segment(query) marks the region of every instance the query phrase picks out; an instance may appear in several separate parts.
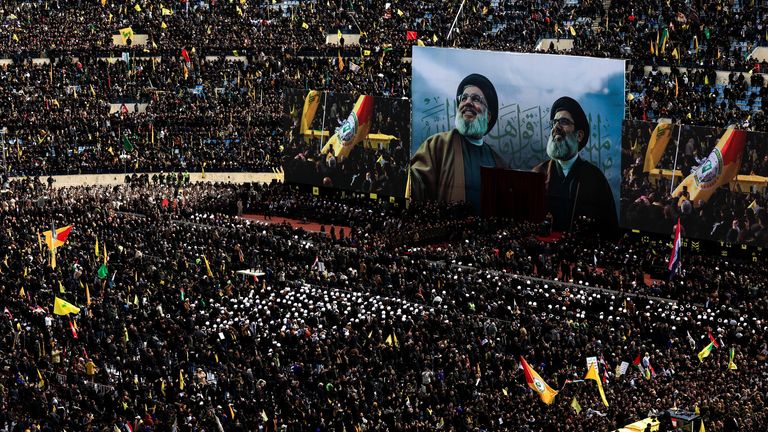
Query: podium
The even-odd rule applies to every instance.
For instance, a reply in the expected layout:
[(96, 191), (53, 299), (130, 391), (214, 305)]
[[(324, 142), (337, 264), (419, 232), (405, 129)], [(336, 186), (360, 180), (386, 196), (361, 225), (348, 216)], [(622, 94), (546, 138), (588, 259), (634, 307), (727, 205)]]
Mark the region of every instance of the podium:
[(537, 223), (543, 222), (545, 215), (545, 174), (528, 171), (501, 168), (481, 167), (481, 216), (486, 217), (500, 217), (511, 218), (517, 221), (527, 221)]

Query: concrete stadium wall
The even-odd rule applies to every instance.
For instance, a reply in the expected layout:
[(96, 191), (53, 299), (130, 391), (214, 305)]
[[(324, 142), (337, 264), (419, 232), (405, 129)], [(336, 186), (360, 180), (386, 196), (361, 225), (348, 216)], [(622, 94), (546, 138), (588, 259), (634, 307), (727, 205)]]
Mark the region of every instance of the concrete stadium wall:
[[(360, 34), (342, 34), (345, 44), (345, 46), (355, 45), (359, 45), (360, 41)], [(331, 45), (339, 45), (339, 40), (337, 32), (332, 34), (326, 34), (326, 44)]]
[(549, 51), (550, 43), (553, 43), (556, 50), (561, 51), (572, 51), (574, 43), (573, 39), (568, 39), (562, 38), (558, 39), (552, 38), (543, 38), (539, 40), (539, 41), (535, 49), (540, 50)]
[[(204, 180), (201, 173), (197, 172), (195, 173), (190, 173), (190, 182), (214, 182), (247, 183), (251, 182), (262, 183), (268, 183), (274, 180), (282, 182), (284, 178), (283, 173), (248, 173), (240, 172), (228, 173), (224, 172), (206, 173)], [(53, 187), (83, 186), (81, 185), (111, 185), (124, 184), (125, 174), (119, 173), (111, 174), (66, 175), (53, 176), (55, 182)], [(156, 173), (148, 173), (150, 178)], [(45, 182), (46, 178), (41, 177), (41, 181)]]
[[(148, 34), (134, 34), (132, 40), (132, 46), (146, 46), (148, 39)], [(127, 46), (124, 42), (120, 34), (113, 34), (112, 36), (113, 44), (118, 47), (125, 47)]]
[(750, 56), (750, 58), (755, 59), (760, 61), (764, 61), (768, 60), (768, 47), (762, 47), (762, 46), (754, 49)]
[[(146, 112), (146, 109), (149, 103), (125, 103), (126, 107), (129, 113), (137, 112), (142, 113)], [(110, 114), (112, 113), (119, 112), (122, 104), (118, 103), (110, 103)]]

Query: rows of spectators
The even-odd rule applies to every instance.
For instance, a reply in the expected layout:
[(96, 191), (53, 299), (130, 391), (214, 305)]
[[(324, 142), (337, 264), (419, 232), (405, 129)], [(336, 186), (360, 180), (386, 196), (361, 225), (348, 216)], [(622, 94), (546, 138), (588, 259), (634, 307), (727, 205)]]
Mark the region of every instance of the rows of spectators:
[[(263, 2), (190, 2), (162, 4), (144, 0), (96, 2), (18, 1), (3, 3), (2, 24), (7, 34), (0, 42), (0, 51), (14, 63), (3, 67), (2, 112), (12, 172), (26, 175), (110, 171), (155, 171), (182, 166), (189, 169), (278, 170), (283, 150), (290, 141), (285, 129), (283, 91), (287, 88), (319, 88), (342, 92), (407, 98), (410, 93), (410, 63), (402, 61), (416, 42), (404, 36), (411, 29), (425, 45), (534, 52), (541, 37), (574, 38), (574, 55), (627, 58), (632, 68), (628, 115), (634, 119), (676, 118), (688, 124), (717, 125), (737, 124), (755, 130), (767, 130), (759, 99), (767, 93), (758, 73), (744, 78), (742, 72), (762, 72), (768, 65), (744, 56), (763, 42), (766, 28), (762, 5), (707, 2), (700, 4), (646, 2), (629, 5), (615, 1), (606, 9), (602, 2), (590, 0), (567, 6), (554, 1), (536, 5), (500, 1), (463, 8), (449, 40), (446, 36), (460, 5), (442, 6), (427, 1), (397, 5), (379, 0), (360, 3), (326, 2), (277, 3)], [(112, 35), (126, 26), (149, 37), (146, 46), (113, 46)], [(326, 45), (325, 37), (336, 32), (361, 34), (359, 45)], [(715, 86), (715, 70), (737, 71), (726, 86)], [(643, 73), (646, 66), (673, 65), (673, 74)], [(30, 59), (43, 56), (53, 59), (53, 65), (33, 63)], [(225, 55), (241, 56), (246, 62), (223, 61)], [(339, 72), (338, 55), (344, 57), (346, 67)], [(112, 104), (127, 106), (115, 114)], [(108, 57), (120, 57), (118, 62), (106, 63)]]
[[(0, 324), (3, 343), (0, 425), (8, 430), (117, 429), (124, 430), (421, 430), (431, 428), (482, 430), (610, 430), (674, 407), (701, 412), (709, 430), (765, 430), (764, 403), (768, 306), (763, 290), (766, 275), (759, 266), (690, 254), (674, 282), (648, 282), (644, 275), (660, 251), (627, 237), (617, 244), (593, 238), (587, 225), (554, 244), (536, 239), (537, 225), (501, 220), (476, 221), (454, 205), (423, 204), (406, 209), (362, 199), (327, 200), (302, 196), (281, 185), (175, 184), (96, 186), (56, 189), (28, 180), (11, 182), (2, 205), (2, 240), (7, 246), (0, 276), (4, 311)], [(333, 236), (235, 218), (238, 209), (265, 209), (271, 215), (317, 215), (318, 221), (352, 228)], [(528, 388), (518, 365), (522, 354), (550, 385), (562, 390), (551, 407), (544, 404)], [(35, 234), (51, 226), (75, 225), (65, 245), (58, 249), (56, 269)], [(586, 356), (602, 356), (609, 407), (604, 407), (593, 385), (577, 382), (586, 372)], [(394, 236), (425, 224), (453, 226), (426, 246)], [(615, 368), (623, 361), (632, 362), (639, 354), (642, 366), (652, 365), (655, 375), (647, 380), (633, 368), (619, 378)], [(82, 307), (78, 314), (63, 316), (51, 314), (55, 296)], [(695, 356), (708, 342), (707, 330), (723, 345), (701, 363)], [(726, 370), (727, 348), (734, 348), (737, 371)], [(576, 397), (584, 411), (577, 415), (569, 404)], [(236, 273), (250, 268), (261, 270), (255, 276)]]

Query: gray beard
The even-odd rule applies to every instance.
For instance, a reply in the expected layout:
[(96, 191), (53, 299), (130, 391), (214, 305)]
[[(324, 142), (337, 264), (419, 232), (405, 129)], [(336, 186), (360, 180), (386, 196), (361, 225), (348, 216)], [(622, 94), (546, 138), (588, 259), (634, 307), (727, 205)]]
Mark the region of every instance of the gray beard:
[(457, 111), (455, 119), (455, 127), (461, 135), (473, 139), (481, 139), (486, 133), (488, 125), (488, 115), (487, 111), (480, 113), (478, 113), (475, 119), (470, 121), (464, 120), (460, 112)]
[(578, 153), (579, 147), (578, 138), (575, 131), (565, 135), (564, 139), (559, 141), (554, 139), (551, 133), (546, 148), (548, 156), (552, 159), (563, 161), (567, 161), (573, 158)]

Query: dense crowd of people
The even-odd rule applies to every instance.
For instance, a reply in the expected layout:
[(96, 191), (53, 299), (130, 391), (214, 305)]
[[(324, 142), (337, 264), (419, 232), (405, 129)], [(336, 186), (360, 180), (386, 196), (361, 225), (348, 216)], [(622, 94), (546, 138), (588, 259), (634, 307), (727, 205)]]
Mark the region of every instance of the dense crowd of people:
[[(304, 2), (294, 3), (199, 1), (163, 4), (141, 1), (4, 2), (2, 21), (6, 36), (0, 40), (0, 51), (9, 62), (2, 65), (3, 135), (10, 172), (22, 175), (134, 171), (145, 172), (182, 166), (195, 170), (279, 170), (284, 149), (290, 142), (283, 96), (285, 88), (313, 88), (390, 97), (410, 96), (410, 49), (413, 44), (526, 52), (549, 49), (537, 46), (542, 37), (574, 39), (574, 49), (563, 54), (628, 59), (631, 70), (628, 116), (633, 119), (671, 117), (687, 124), (718, 125), (738, 124), (753, 130), (767, 130), (761, 102), (766, 92), (761, 73), (768, 65), (747, 55), (764, 41), (766, 15), (761, 4), (730, 4), (714, 1), (693, 5), (682, 2), (611, 3), (609, 7), (596, 0), (567, 4), (552, 2), (533, 5), (506, 0), (463, 7), (449, 40), (446, 34), (459, 10), (459, 3), (444, 5), (421, 1), (398, 5), (380, 0), (363, 2)], [(359, 43), (326, 44), (326, 35), (360, 35)], [(119, 30), (130, 27), (138, 42), (119, 46)], [(715, 70), (733, 72), (728, 84), (715, 84)], [(670, 66), (672, 73), (660, 73), (657, 66)], [(417, 40), (406, 38), (406, 31), (415, 32)], [(52, 60), (50, 64), (32, 60), (43, 57)]]
[[(479, 219), (463, 204), (414, 203), (409, 207), (358, 197), (307, 196), (283, 185), (186, 183), (183, 173), (191, 171), (277, 171), (298, 156), (294, 109), (285, 102), (288, 88), (402, 98), (410, 97), (410, 55), (413, 44), (537, 53), (557, 46), (537, 46), (542, 38), (573, 39), (572, 55), (628, 59), (628, 119), (653, 120), (665, 117), (691, 125), (768, 131), (763, 108), (767, 62), (748, 55), (767, 39), (768, 17), (763, 2), (539, 2), (341, 2), (210, 1), (204, 2), (10, 0), (0, 9), (0, 121), (5, 169), (0, 206), (0, 291), (4, 309), (0, 321), (0, 430), (243, 431), (376, 431), (393, 430), (552, 431), (613, 430), (649, 416), (662, 419), (662, 430), (673, 430), (663, 412), (674, 407), (700, 414), (710, 431), (766, 431), (765, 375), (768, 365), (766, 273), (761, 265), (686, 251), (680, 271), (673, 279), (649, 277), (665, 266), (670, 250), (665, 241), (648, 244), (636, 237), (600, 238), (590, 221), (578, 220), (574, 231), (555, 242), (538, 236), (540, 225), (500, 219)], [(664, 181), (651, 185), (633, 174), (643, 161), (623, 157), (624, 180), (638, 193), (622, 197), (635, 226), (667, 235), (680, 215), (689, 234), (766, 246), (766, 196), (757, 192), (716, 196), (717, 218), (685, 208), (667, 194)], [(350, 162), (371, 168), (370, 177), (335, 173), (331, 162), (314, 153), (301, 156), (315, 163), (319, 181), (341, 182), (369, 192), (403, 188), (387, 181), (404, 163), (403, 138), (389, 148), (354, 156)], [(53, 188), (32, 177), (103, 172), (172, 172), (180, 175), (136, 176), (124, 185)], [(327, 234), (237, 217), (245, 212), (312, 220), (331, 227)], [(540, 401), (520, 371), (521, 356), (559, 393), (551, 406)], [(680, 169), (688, 172), (714, 142), (691, 132)], [(591, 356), (598, 357), (609, 406), (604, 406), (592, 381), (582, 381)], [(53, 257), (40, 232), (68, 225), (75, 228)], [(762, 174), (768, 165), (759, 145), (744, 159), (743, 174)], [(53, 313), (57, 297), (81, 309), (65, 315)], [(325, 43), (338, 35), (360, 35), (359, 43)], [(708, 358), (696, 358), (712, 339), (719, 345)], [(116, 46), (119, 30), (130, 27), (134, 35)], [(731, 73), (727, 83), (717, 83), (717, 70)], [(737, 370), (728, 368), (730, 348)]]
[[(645, 273), (667, 249), (649, 247), (627, 236), (618, 243), (594, 238), (584, 220), (576, 231), (553, 243), (537, 239), (538, 225), (498, 219), (477, 220), (464, 205), (423, 203), (406, 208), (362, 198), (309, 198), (281, 184), (150, 184), (146, 180), (118, 186), (86, 186), (56, 189), (30, 179), (10, 182), (2, 204), (2, 242), (9, 247), (1, 265), (3, 357), (0, 426), (8, 430), (424, 430), (611, 430), (674, 407), (701, 413), (709, 430), (764, 430), (766, 423), (763, 406), (768, 303), (762, 293), (767, 275), (759, 266), (690, 254), (673, 282), (646, 280)], [(333, 236), (236, 217), (239, 208), (276, 217), (306, 214), (333, 228)], [(547, 406), (528, 387), (519, 366), (521, 355), (561, 394)], [(52, 226), (75, 226), (64, 245), (57, 249), (55, 270), (47, 246), (38, 242), (38, 234)], [(582, 381), (588, 356), (599, 356), (609, 407), (603, 406), (595, 386)], [(633, 367), (620, 377), (616, 370), (623, 360), (631, 364), (638, 356), (655, 371), (647, 379)], [(419, 226), (448, 227), (425, 242), (396, 236), (420, 230)], [(708, 330), (722, 347), (701, 362), (695, 356), (708, 342)], [(56, 297), (81, 307), (77, 314), (53, 314)], [(729, 348), (735, 349), (736, 372), (725, 368)], [(584, 411), (576, 414), (570, 403), (575, 397)]]

